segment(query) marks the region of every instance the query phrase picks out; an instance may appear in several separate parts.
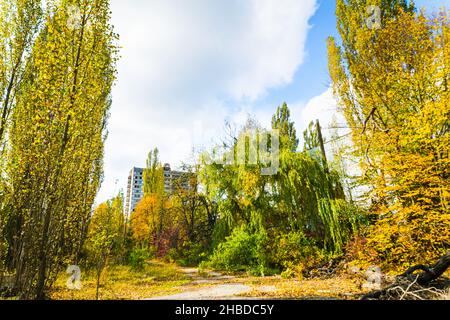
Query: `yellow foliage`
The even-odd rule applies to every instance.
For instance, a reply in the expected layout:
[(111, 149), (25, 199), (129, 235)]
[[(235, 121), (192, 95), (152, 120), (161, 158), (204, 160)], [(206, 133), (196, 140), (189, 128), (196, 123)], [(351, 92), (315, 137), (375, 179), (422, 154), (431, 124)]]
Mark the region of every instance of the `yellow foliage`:
[(331, 38), (329, 42), (329, 65), (335, 92), (347, 121), (352, 130), (355, 153), (360, 156), (365, 184), (371, 187), (369, 197), (372, 203), (371, 210), (379, 215), (376, 225), (371, 228), (367, 243), (368, 248), (375, 250), (376, 256), (366, 258), (391, 266), (402, 266), (434, 260), (450, 248), (449, 171), (450, 166), (449, 149), (450, 144), (449, 127), (450, 114), (448, 82), (450, 78), (450, 25), (447, 13), (443, 12), (435, 18), (428, 18), (424, 15), (399, 10), (396, 18), (384, 21), (382, 29), (376, 30), (366, 28), (357, 23), (357, 12), (347, 11), (349, 31), (341, 30), (341, 37), (346, 39), (342, 50)]
[(135, 210), (131, 216), (131, 228), (134, 239), (139, 242), (143, 242), (148, 241), (153, 234), (157, 232), (158, 227), (160, 223), (159, 218), (160, 217), (159, 213), (161, 209), (160, 203), (155, 195), (147, 195), (136, 206)]

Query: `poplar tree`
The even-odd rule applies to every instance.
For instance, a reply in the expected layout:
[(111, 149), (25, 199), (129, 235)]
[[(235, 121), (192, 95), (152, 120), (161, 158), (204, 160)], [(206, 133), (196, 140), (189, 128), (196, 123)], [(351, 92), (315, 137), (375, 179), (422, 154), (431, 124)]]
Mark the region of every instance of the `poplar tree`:
[(164, 175), (163, 168), (160, 162), (159, 157), (159, 152), (158, 148), (154, 148), (156, 149), (150, 151), (146, 163), (146, 167), (143, 173), (143, 190), (145, 195), (156, 194), (162, 194), (164, 191)]
[(10, 117), (15, 104), (18, 91), (21, 82), (24, 76), (25, 66), (27, 60), (29, 56), (32, 45), (42, 21), (42, 11), (41, 4), (37, 1), (11, 0), (1, 0), (0, 3), (0, 275), (4, 271), (5, 267), (4, 263), (8, 245), (4, 236), (5, 228), (10, 213), (10, 209), (7, 203), (9, 186), (6, 175), (5, 168), (7, 159), (5, 152), (7, 145), (8, 130), (10, 125)]
[(293, 152), (297, 151), (299, 141), (296, 135), (296, 130), (294, 124), (290, 118), (290, 110), (285, 102), (283, 105), (277, 108), (276, 112), (272, 118), (272, 129), (279, 130), (281, 139), (280, 143), (281, 147)]
[(10, 115), (15, 104), (15, 100), (20, 83), (23, 78), (25, 69), (25, 65), (28, 58), (34, 41), (42, 21), (42, 10), (40, 2), (36, 1), (14, 0), (2, 0), (0, 3), (0, 150), (0, 154), (4, 152), (4, 144), (9, 124)]
[(67, 263), (76, 264), (83, 244), (93, 203), (101, 182), (103, 150), (108, 114), (111, 101), (111, 88), (115, 79), (115, 65), (117, 57), (116, 37), (110, 24), (109, 0), (62, 0), (47, 2), (44, 25), (33, 45), (12, 115), (12, 125), (10, 133), (11, 146), (8, 155), (8, 176), (11, 186), (11, 205), (13, 214), (8, 220), (8, 240), (10, 244), (10, 266), (16, 274), (16, 287), (22, 298), (44, 298), (45, 292), (55, 280), (59, 270)]

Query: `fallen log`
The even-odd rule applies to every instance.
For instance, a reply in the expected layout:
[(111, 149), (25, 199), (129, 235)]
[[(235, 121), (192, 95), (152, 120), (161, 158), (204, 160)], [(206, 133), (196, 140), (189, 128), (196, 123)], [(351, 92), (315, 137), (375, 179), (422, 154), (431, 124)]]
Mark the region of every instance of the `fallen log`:
[(428, 284), (433, 281), (437, 279), (449, 268), (450, 264), (450, 251), (445, 256), (441, 257), (437, 263), (430, 267), (429, 267), (423, 265), (419, 265), (409, 268), (405, 273), (400, 276), (405, 277), (411, 280), (413, 279), (413, 275), (415, 271), (420, 270), (425, 271), (417, 275), (417, 283), (423, 286)]
[[(371, 292), (365, 295), (360, 299), (364, 300), (379, 299), (395, 289), (399, 288), (400, 289), (405, 287), (409, 288), (413, 285), (425, 287), (442, 276), (450, 266), (450, 251), (438, 260), (435, 264), (431, 266), (421, 265), (417, 265), (410, 268), (405, 272), (401, 275), (397, 276), (395, 282), (391, 285), (383, 289)], [(415, 274), (415, 272), (420, 270), (422, 273)]]

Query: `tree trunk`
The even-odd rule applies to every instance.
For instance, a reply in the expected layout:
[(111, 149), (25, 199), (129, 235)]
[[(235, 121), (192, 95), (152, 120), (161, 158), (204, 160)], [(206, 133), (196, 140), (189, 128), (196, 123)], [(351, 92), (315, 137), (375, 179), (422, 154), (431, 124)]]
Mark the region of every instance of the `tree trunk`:
[(101, 269), (99, 270), (97, 270), (96, 288), (96, 300), (99, 300), (99, 291), (100, 283), (101, 273)]
[(400, 276), (402, 277), (406, 277), (411, 280), (415, 280), (413, 273), (418, 270), (422, 270), (423, 272), (419, 274), (417, 279), (417, 283), (421, 285), (426, 285), (440, 277), (450, 266), (450, 250), (447, 254), (440, 258), (438, 262), (436, 262), (433, 266), (429, 267), (423, 265), (419, 265), (409, 268), (405, 273)]

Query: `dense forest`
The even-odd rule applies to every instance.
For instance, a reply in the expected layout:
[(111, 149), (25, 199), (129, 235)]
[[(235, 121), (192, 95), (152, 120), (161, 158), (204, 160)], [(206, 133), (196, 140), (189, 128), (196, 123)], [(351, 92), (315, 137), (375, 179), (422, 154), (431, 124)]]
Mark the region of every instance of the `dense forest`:
[[(149, 153), (144, 174), (144, 196), (129, 217), (125, 215), (123, 193), (93, 208), (102, 179), (103, 151), (118, 56), (117, 36), (111, 26), (108, 0), (84, 1), (46, 1), (46, 6), (34, 1), (1, 0), (0, 7), (0, 290), (4, 277), (12, 280), (7, 293), (26, 299), (43, 299), (69, 264), (96, 272), (97, 291), (107, 266), (122, 265), (134, 270), (142, 270), (149, 259), (158, 259), (188, 266), (231, 272), (244, 272), (256, 276), (280, 275), (284, 278), (310, 276), (315, 270), (345, 265), (365, 269), (376, 264), (385, 272), (400, 273), (413, 266), (435, 262), (450, 251), (449, 167), (450, 117), (448, 84), (450, 80), (450, 27), (448, 13), (444, 10), (432, 17), (405, 0), (377, 1), (336, 0), (336, 14), (339, 37), (327, 39), (329, 68), (333, 90), (351, 135), (340, 136), (337, 127), (331, 140), (324, 139), (320, 122), (313, 122), (305, 132), (298, 133), (288, 105), (284, 104), (275, 109), (270, 128), (264, 128), (251, 117), (243, 127), (227, 125), (221, 143), (197, 154), (183, 165), (184, 174), (176, 181), (172, 192), (165, 192), (163, 168), (157, 147)], [(251, 158), (262, 149), (262, 145), (277, 156), (278, 170), (273, 174), (266, 175), (267, 162)], [(377, 28), (368, 28), (364, 9), (370, 4), (379, 5), (382, 24)], [(218, 149), (232, 163), (210, 162)], [(264, 138), (276, 131), (279, 141)], [(73, 21), (73, 9), (80, 11), (80, 19)]]

